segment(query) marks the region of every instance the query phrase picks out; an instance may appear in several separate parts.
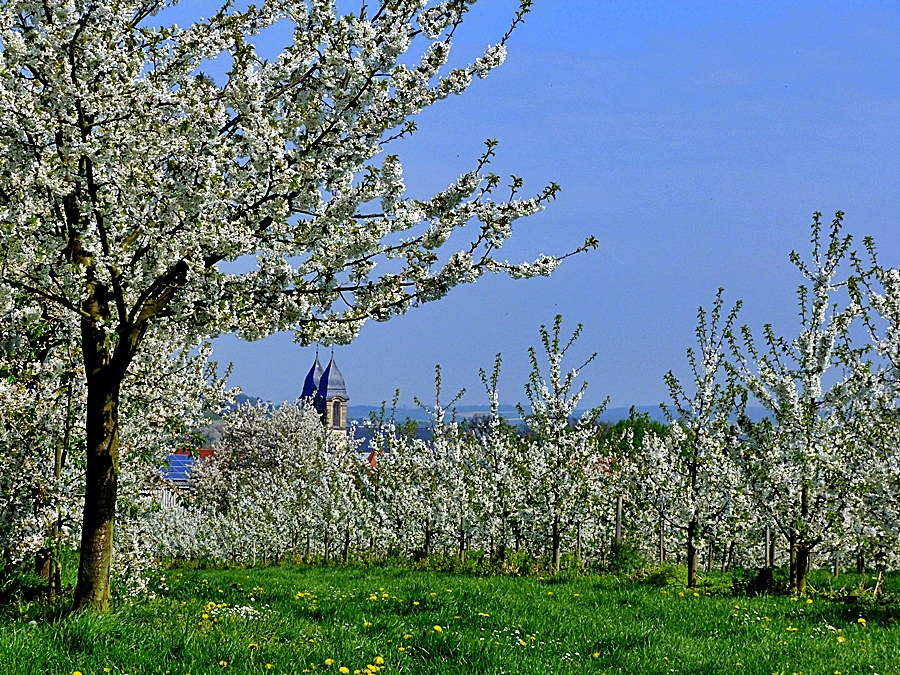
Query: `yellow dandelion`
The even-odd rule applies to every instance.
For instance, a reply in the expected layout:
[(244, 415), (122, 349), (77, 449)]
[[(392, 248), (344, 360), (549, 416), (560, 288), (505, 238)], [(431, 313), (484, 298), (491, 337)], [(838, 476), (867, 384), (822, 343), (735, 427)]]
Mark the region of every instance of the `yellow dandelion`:
[(207, 613), (203, 613), (201, 618), (205, 620), (209, 618), (209, 614)]
[(385, 662), (382, 656), (376, 656), (374, 660), (375, 665), (382, 666)]
[(226, 662), (228, 661), (222, 660), (218, 663), (222, 667), (227, 667), (228, 663)]
[(405, 639), (410, 639), (413, 637), (412, 635), (407, 633), (408, 634), (404, 634), (403, 637)]
[(527, 644), (524, 640), (520, 639), (519, 638), (518, 643), (522, 646), (526, 646)]
[(420, 603), (418, 601), (414, 601), (413, 604), (414, 606), (418, 606)]
[(695, 597), (699, 597), (699, 593), (698, 592), (694, 592), (693, 595)]
[(482, 612), (478, 612), (478, 616), (481, 617), (488, 617), (491, 616), (487, 613)]
[(343, 675), (349, 675), (350, 671), (349, 670), (346, 666), (342, 666), (339, 668), (339, 672)]
[(333, 663), (333, 659), (329, 658), (326, 658), (324, 662), (324, 664), (326, 667), (330, 667)]
[(813, 600), (811, 598), (807, 598), (806, 603), (808, 604), (812, 604), (813, 602)]
[(398, 647), (398, 652), (405, 652), (405, 648), (401, 646), (402, 647)]
[(267, 663), (265, 666), (266, 669), (272, 669), (272, 667), (273, 667), (271, 663)]
[(678, 593), (679, 597), (684, 597), (684, 593), (683, 591)]
[(865, 627), (867, 622), (865, 618), (860, 617), (856, 622), (864, 627)]
[(76, 671), (73, 672), (73, 675), (82, 675), (81, 671), (76, 670)]
[(596, 652), (592, 655), (595, 659), (599, 658), (600, 655), (599, 652)]
[(439, 625), (435, 625), (434, 627), (433, 625), (433, 630), (438, 633), (441, 633), (442, 631), (442, 627)]
[(837, 636), (837, 638), (836, 638), (838, 642), (842, 643), (846, 641), (846, 638), (843, 636)]
[(254, 642), (253, 643), (249, 643), (248, 648), (248, 649), (253, 650), (258, 649), (258, 644)]

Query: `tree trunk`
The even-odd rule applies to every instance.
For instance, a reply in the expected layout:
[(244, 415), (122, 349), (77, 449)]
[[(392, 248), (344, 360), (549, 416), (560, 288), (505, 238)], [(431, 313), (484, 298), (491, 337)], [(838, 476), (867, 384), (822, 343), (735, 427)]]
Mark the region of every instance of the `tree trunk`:
[(78, 611), (90, 610), (105, 611), (109, 609), (110, 593), (110, 582), (119, 462), (118, 406), (122, 376), (105, 363), (105, 349), (97, 348), (97, 341), (83, 345), (87, 385), (85, 494), (78, 579), (75, 592), (74, 609)]
[(809, 563), (809, 559), (811, 554), (810, 547), (804, 544), (796, 546), (796, 578), (796, 591), (801, 595), (806, 595), (807, 578)]
[(552, 547), (552, 564), (555, 572), (559, 572), (560, 568), (561, 548), (561, 533), (559, 516), (555, 516), (552, 525), (551, 539)]
[(622, 540), (622, 526), (623, 504), (623, 498), (621, 494), (616, 497), (615, 526), (615, 540), (617, 544), (621, 544)]
[(789, 542), (789, 591), (797, 591), (798, 587), (798, 579), (797, 564), (798, 560), (797, 539), (796, 530), (792, 528), (790, 533)]
[(342, 560), (345, 565), (349, 562), (350, 536), (350, 528), (349, 524), (345, 526), (345, 535), (343, 548), (342, 555)]
[(659, 539), (658, 544), (659, 562), (661, 565), (665, 563), (665, 555), (664, 532), (664, 523), (662, 517), (660, 517), (659, 526)]
[(579, 520), (576, 527), (576, 558), (579, 570), (581, 566), (582, 550), (582, 525)]
[(865, 574), (865, 561), (864, 554), (861, 548), (857, 550), (856, 563), (856, 574)]
[(688, 524), (687, 533), (687, 567), (688, 573), (687, 588), (696, 588), (698, 565), (698, 552), (696, 546), (696, 540), (698, 525), (696, 519), (692, 519)]

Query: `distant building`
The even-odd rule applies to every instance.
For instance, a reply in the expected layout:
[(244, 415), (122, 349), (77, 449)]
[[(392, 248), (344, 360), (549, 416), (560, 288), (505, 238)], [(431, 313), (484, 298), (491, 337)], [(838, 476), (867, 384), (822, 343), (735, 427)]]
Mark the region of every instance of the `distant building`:
[(326, 368), (323, 370), (319, 360), (318, 353), (306, 377), (300, 398), (311, 398), (316, 409), (322, 418), (323, 424), (337, 434), (345, 435), (347, 431), (347, 404), (349, 400), (344, 379), (337, 366), (333, 353)]
[[(344, 379), (335, 362), (333, 352), (327, 367), (322, 368), (317, 352), (314, 363), (306, 376), (300, 398), (311, 399), (325, 426), (341, 441), (346, 442), (348, 429), (347, 406), (349, 400)], [(213, 449), (205, 448), (200, 450), (196, 458), (185, 451), (171, 454), (167, 457), (165, 463), (159, 470), (161, 475), (169, 481), (169, 487), (158, 490), (157, 494), (163, 506), (173, 506), (179, 491), (189, 491), (191, 484), (191, 474), (197, 460), (205, 460), (214, 453)]]

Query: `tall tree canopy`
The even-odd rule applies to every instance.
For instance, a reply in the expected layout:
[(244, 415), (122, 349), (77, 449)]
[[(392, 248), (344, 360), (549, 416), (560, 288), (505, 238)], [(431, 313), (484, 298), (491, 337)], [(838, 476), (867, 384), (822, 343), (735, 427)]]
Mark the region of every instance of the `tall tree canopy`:
[[(209, 17), (186, 27), (164, 27), (153, 17), (172, 3), (164, 0), (7, 0), (0, 3), (0, 278), (4, 303), (49, 303), (64, 310), (77, 337), (86, 386), (86, 490), (76, 608), (106, 608), (118, 471), (118, 412), (121, 382), (152, 334), (153, 349), (178, 348), (228, 330), (253, 339), (278, 330), (295, 330), (299, 341), (350, 341), (366, 319), (384, 320), (493, 270), (521, 277), (550, 273), (561, 258), (542, 256), (532, 263), (511, 265), (495, 256), (517, 219), (534, 213), (557, 193), (553, 184), (532, 198), (521, 198), (519, 178), (497, 199), (500, 179), (487, 171), (494, 142), (469, 173), (429, 200), (407, 198), (399, 158), (382, 152), (391, 141), (415, 130), (410, 118), (436, 101), (461, 92), (504, 60), (508, 37), (532, 4), (523, 0), (508, 32), (466, 68), (446, 69), (452, 38), (474, 0), (395, 0), (366, 3), (356, 13), (341, 15), (330, 0), (270, 0), (240, 10), (227, 3)], [(272, 60), (261, 59), (253, 42), (261, 31), (282, 21), (293, 27), (293, 40)], [(436, 253), (454, 231), (475, 222), (467, 243), (448, 256)], [(255, 270), (228, 274), (218, 264), (254, 255)], [(227, 61), (227, 72), (217, 80), (203, 72), (209, 62)], [(376, 263), (390, 259), (385, 272), (375, 272)]]

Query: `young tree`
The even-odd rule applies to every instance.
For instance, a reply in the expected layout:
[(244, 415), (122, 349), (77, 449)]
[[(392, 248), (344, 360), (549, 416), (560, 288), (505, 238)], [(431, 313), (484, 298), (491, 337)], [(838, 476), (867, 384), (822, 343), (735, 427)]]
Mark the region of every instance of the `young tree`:
[(724, 361), (726, 348), (741, 303), (736, 304), (722, 323), (723, 289), (719, 289), (710, 315), (701, 307), (698, 312), (697, 337), (699, 352), (689, 347), (687, 354), (693, 377), (693, 393), (689, 394), (670, 370), (665, 376), (673, 407), (665, 409), (671, 425), (670, 433), (663, 436), (649, 435), (636, 461), (630, 465), (634, 490), (645, 504), (649, 504), (661, 521), (684, 532), (687, 552), (688, 588), (696, 587), (698, 566), (698, 542), (709, 537), (730, 513), (738, 490), (736, 471), (729, 457), (729, 447), (736, 439), (730, 424), (740, 398), (734, 382), (725, 377)]
[[(79, 572), (74, 607), (106, 609), (120, 456), (119, 437), (122, 384), (134, 360), (149, 347), (148, 334), (169, 337), (151, 348), (168, 353), (228, 330), (251, 340), (282, 329), (296, 329), (298, 341), (350, 341), (366, 319), (384, 320), (419, 303), (438, 299), (457, 284), (474, 281), (485, 271), (505, 271), (517, 278), (550, 273), (560, 259), (542, 256), (533, 264), (511, 265), (494, 257), (517, 219), (541, 209), (557, 192), (553, 184), (533, 198), (519, 198), (521, 181), (514, 178), (508, 199), (494, 200), (500, 180), (486, 169), (494, 148), (493, 141), (474, 169), (428, 201), (405, 197), (400, 160), (392, 154), (373, 161), (389, 142), (414, 130), (410, 117), (442, 98), (459, 93), (503, 61), (509, 35), (532, 4), (523, 0), (509, 32), (470, 65), (446, 72), (452, 37), (474, 0), (384, 2), (341, 17), (330, 0), (271, 0), (239, 10), (226, 3), (209, 17), (184, 28), (153, 25), (153, 18), (168, 0), (6, 1), (0, 4), (0, 223), (0, 283), (32, 299), (56, 304), (77, 328), (86, 392), (85, 430), (87, 458)], [(253, 43), (260, 31), (283, 20), (294, 26), (293, 41), (272, 60), (260, 58)], [(468, 245), (443, 259), (436, 253), (455, 230), (472, 221), (479, 223)], [(218, 263), (255, 255), (257, 269), (243, 274), (225, 273)], [(221, 58), (228, 70), (218, 82), (204, 72), (204, 65)], [(376, 263), (387, 257), (399, 262), (390, 272), (374, 273)], [(415, 44), (423, 47), (418, 62), (402, 56)]]
[(520, 513), (524, 507), (525, 493), (524, 478), (528, 469), (523, 466), (522, 444), (513, 427), (500, 416), (498, 387), (502, 355), (497, 354), (490, 378), (482, 368), (480, 375), (488, 396), (490, 408), (489, 415), (473, 419), (466, 429), (473, 443), (472, 462), (472, 508), (480, 526), (482, 536), (486, 539), (491, 555), (502, 564), (505, 560), (507, 544), (515, 530), (521, 535)]
[(813, 259), (808, 265), (794, 252), (790, 258), (810, 284), (798, 287), (801, 328), (795, 340), (778, 337), (770, 325), (764, 326), (765, 353), (759, 353), (748, 328), (743, 329), (746, 357), (735, 350), (742, 381), (753, 396), (768, 410), (770, 417), (755, 425), (744, 424), (749, 436), (739, 456), (756, 505), (778, 527), (791, 545), (791, 588), (805, 594), (809, 555), (829, 536), (839, 535), (843, 520), (854, 515), (854, 456), (857, 452), (855, 413), (869, 386), (868, 367), (862, 357), (862, 349), (851, 348), (849, 329), (862, 310), (853, 294), (842, 309), (834, 302), (835, 296), (854, 282), (836, 278), (841, 263), (850, 253), (851, 237), (840, 235), (842, 214), (838, 211), (823, 243), (820, 215), (816, 212), (812, 226)]
[(535, 511), (535, 515), (550, 543), (554, 570), (559, 571), (563, 535), (583, 516), (590, 497), (591, 472), (602, 472), (605, 460), (599, 453), (596, 438), (601, 431), (596, 423), (606, 404), (587, 412), (577, 421), (571, 420), (586, 388), (586, 382), (574, 391), (575, 380), (582, 369), (594, 359), (595, 353), (581, 365), (563, 374), (562, 360), (580, 334), (581, 324), (565, 344), (560, 338), (562, 315), (556, 315), (551, 333), (544, 325), (540, 330), (541, 341), (549, 366), (549, 376), (545, 380), (535, 349), (529, 348), (532, 369), (525, 389), (531, 408), (527, 414), (521, 407), (520, 412), (532, 435), (525, 443), (530, 499)]

